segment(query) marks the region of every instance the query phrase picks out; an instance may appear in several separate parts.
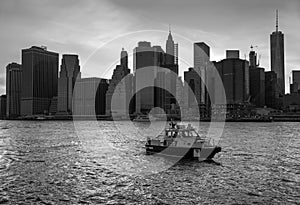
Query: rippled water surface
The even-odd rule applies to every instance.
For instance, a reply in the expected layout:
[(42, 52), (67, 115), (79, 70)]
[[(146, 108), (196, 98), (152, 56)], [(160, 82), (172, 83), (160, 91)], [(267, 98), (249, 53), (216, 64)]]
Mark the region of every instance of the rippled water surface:
[[(144, 150), (145, 136), (150, 133), (148, 125), (136, 123), (134, 130), (129, 122), (120, 122), (122, 126), (116, 127), (113, 122), (95, 122), (83, 121), (74, 123), (70, 121), (40, 122), (0, 121), (0, 204), (297, 204), (300, 200), (300, 123), (227, 123), (219, 144), (224, 149), (215, 158), (216, 163), (206, 163), (194, 161), (181, 161), (176, 163), (170, 159), (146, 155)], [(205, 132), (210, 124), (202, 123), (199, 132)]]

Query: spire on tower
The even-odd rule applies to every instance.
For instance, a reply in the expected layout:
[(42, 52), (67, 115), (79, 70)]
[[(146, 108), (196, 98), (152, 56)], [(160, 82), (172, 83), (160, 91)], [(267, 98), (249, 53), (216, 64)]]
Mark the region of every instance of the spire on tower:
[(276, 11), (276, 32), (278, 32), (278, 8)]
[(169, 24), (169, 31), (168, 40), (173, 41), (171, 30), (171, 24)]

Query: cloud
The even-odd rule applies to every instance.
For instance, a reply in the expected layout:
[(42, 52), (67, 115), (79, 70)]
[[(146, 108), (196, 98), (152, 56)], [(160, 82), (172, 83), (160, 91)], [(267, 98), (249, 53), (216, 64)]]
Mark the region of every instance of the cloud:
[[(110, 4), (109, 1), (99, 1), (95, 0), (83, 1), (58, 1), (54, 2), (49, 0), (38, 0), (40, 1), (31, 0), (25, 1), (11, 0), (9, 1), (0, 1), (0, 20), (1, 34), (0, 42), (1, 46), (0, 51), (0, 65), (2, 68), (12, 61), (21, 62), (21, 49), (29, 47), (33, 45), (47, 45), (49, 50), (59, 52), (60, 54), (67, 53), (75, 53), (79, 54), (82, 62), (96, 49), (107, 41), (113, 36), (116, 36), (126, 32), (128, 27), (135, 23), (135, 19), (129, 14)], [(0, 75), (4, 74), (5, 70), (1, 69)]]
[[(300, 4), (298, 0), (291, 0), (287, 2), (279, 0), (255, 0), (251, 1), (245, 0), (213, 0), (209, 1), (199, 0), (121, 0), (90, 0), (86, 1), (76, 0), (61, 1), (41, 0), (5, 0), (0, 2), (0, 24), (1, 30), (0, 37), (0, 66), (3, 68), (12, 61), (21, 62), (21, 49), (36, 45), (47, 45), (49, 50), (55, 51), (61, 54), (68, 53), (74, 53), (79, 54), (84, 75), (101, 77), (108, 67), (118, 61), (121, 48), (125, 47), (130, 53), (140, 40), (151, 40), (153, 44), (159, 44), (164, 48), (167, 35), (168, 25), (171, 24), (174, 35), (174, 40), (178, 41), (180, 57), (191, 61), (193, 53), (192, 47), (188, 47), (180, 37), (180, 35), (195, 41), (205, 41), (211, 48), (212, 60), (218, 60), (224, 58), (226, 49), (241, 49), (241, 58), (249, 52), (251, 44), (258, 46), (257, 50), (262, 56), (262, 65), (269, 71), (269, 36), (275, 27), (275, 9), (279, 9), (280, 15), (280, 28), (285, 33), (286, 41), (286, 61), (287, 68), (286, 73), (290, 72), (291, 67), (300, 68), (299, 56), (300, 52), (296, 42), (300, 42), (299, 13)], [(138, 33), (121, 37), (125, 34), (142, 30), (155, 30), (166, 31), (154, 34), (149, 33)], [(179, 70), (186, 70), (187, 65), (182, 65)], [(5, 69), (1, 69), (0, 74), (4, 74)]]

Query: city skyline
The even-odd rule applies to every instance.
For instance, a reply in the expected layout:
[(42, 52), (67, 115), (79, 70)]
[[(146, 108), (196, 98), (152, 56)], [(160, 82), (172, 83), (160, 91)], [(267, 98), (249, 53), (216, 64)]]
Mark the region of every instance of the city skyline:
[[(197, 1), (184, 2), (184, 6), (191, 12), (178, 11), (181, 3), (177, 1), (168, 2), (164, 1), (160, 3), (155, 1), (148, 2), (124, 1), (120, 2), (114, 1), (92, 1), (82, 3), (78, 1), (73, 1), (69, 3), (61, 2), (54, 4), (49, 1), (40, 1), (37, 5), (32, 1), (21, 2), (15, 1), (2, 1), (0, 8), (2, 18), (0, 25), (4, 31), (1, 35), (0, 64), (2, 68), (0, 74), (0, 93), (5, 93), (5, 68), (9, 62), (21, 63), (20, 50), (33, 45), (46, 45), (50, 50), (60, 53), (60, 63), (63, 54), (68, 53), (79, 55), (83, 77), (107, 77), (111, 75), (119, 55), (119, 51), (123, 46), (129, 53), (129, 60), (133, 59), (131, 55), (138, 41), (148, 40), (154, 45), (164, 46), (170, 23), (174, 40), (179, 43), (179, 55), (192, 63), (193, 53), (193, 48), (184, 46), (179, 36), (183, 36), (195, 42), (206, 42), (211, 48), (211, 60), (219, 61), (225, 58), (225, 50), (232, 49), (241, 49), (241, 58), (244, 59), (244, 55), (248, 56), (250, 46), (254, 45), (255, 49), (261, 57), (261, 66), (271, 71), (270, 60), (270, 41), (269, 36), (275, 29), (275, 10), (279, 9), (279, 28), (285, 35), (285, 89), (289, 90), (289, 79), (292, 70), (300, 69), (299, 49), (294, 42), (300, 42), (298, 34), (300, 29), (295, 22), (300, 18), (299, 12), (300, 5), (298, 1), (285, 2), (264, 0), (265, 1), (213, 1), (212, 3)], [(101, 50), (98, 55), (102, 55), (101, 64), (89, 56), (98, 48), (118, 36), (138, 31), (126, 42), (110, 44), (111, 48), (103, 47), (105, 54)], [(183, 72), (188, 70), (189, 66), (184, 64), (179, 60), (180, 75), (183, 76)], [(148, 32), (140, 33), (146, 30), (158, 30), (155, 36), (151, 37)], [(62, 12), (58, 8), (67, 5), (71, 5)], [(221, 9), (228, 16), (224, 17), (220, 13)], [(212, 18), (207, 18), (209, 12), (213, 13)], [(235, 21), (239, 22), (238, 26), (231, 23)], [(100, 10), (105, 12), (105, 16), (100, 14)], [(225, 29), (228, 24), (232, 30)], [(128, 68), (133, 68), (131, 61)], [(59, 11), (50, 13), (51, 9)], [(200, 12), (195, 12), (196, 8)], [(107, 76), (102, 76), (103, 72)], [(242, 26), (240, 22), (244, 22)]]

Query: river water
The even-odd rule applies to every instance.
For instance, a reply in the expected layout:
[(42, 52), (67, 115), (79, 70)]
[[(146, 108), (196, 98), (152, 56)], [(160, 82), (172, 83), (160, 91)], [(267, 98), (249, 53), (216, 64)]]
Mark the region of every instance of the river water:
[[(141, 123), (135, 123), (135, 129), (130, 122), (121, 122), (123, 131), (112, 122), (95, 122), (83, 121), (74, 123), (70, 121), (0, 121), (0, 204), (298, 204), (300, 199), (300, 123), (275, 122), (271, 123), (226, 123), (223, 134), (218, 143), (223, 148), (222, 152), (217, 154), (214, 159), (215, 163), (208, 163), (193, 161), (184, 161), (176, 162), (162, 157), (145, 155), (144, 146), (145, 141), (144, 137), (149, 125)], [(199, 133), (208, 128), (209, 123), (201, 123)]]

